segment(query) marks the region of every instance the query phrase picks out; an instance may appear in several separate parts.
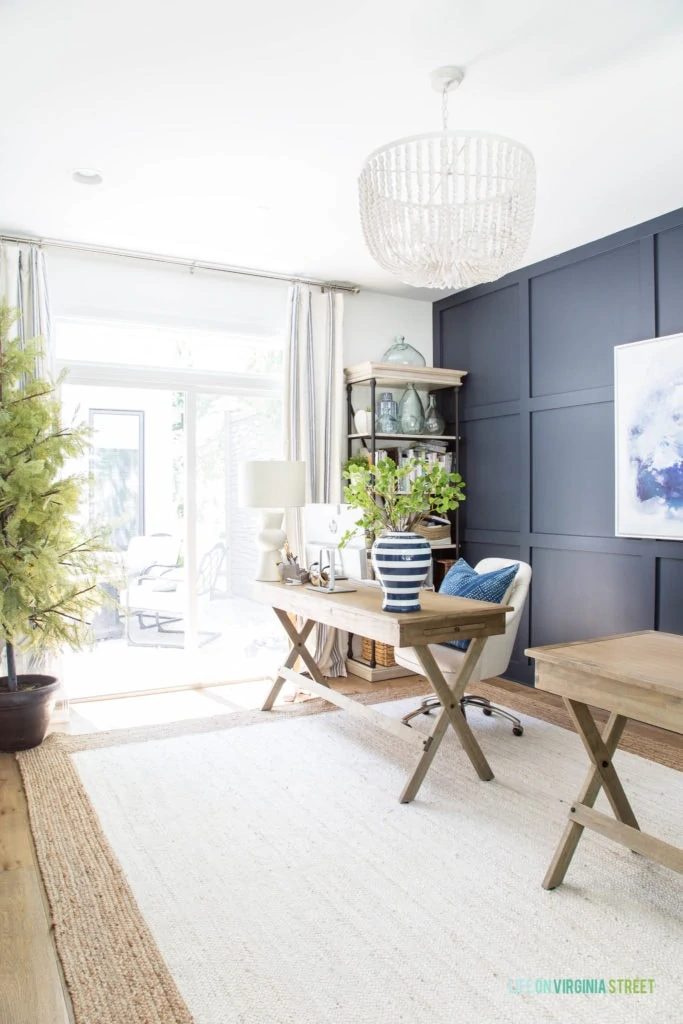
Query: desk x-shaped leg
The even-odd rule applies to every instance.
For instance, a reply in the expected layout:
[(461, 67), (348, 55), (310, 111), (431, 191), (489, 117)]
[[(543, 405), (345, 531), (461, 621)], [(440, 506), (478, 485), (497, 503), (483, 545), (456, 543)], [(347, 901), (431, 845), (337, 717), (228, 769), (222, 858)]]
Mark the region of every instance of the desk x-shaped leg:
[[(292, 648), (262, 706), (262, 710), (270, 710), (286, 680), (290, 680), (357, 716), (369, 721), (421, 750), (421, 756), (413, 773), (400, 796), (401, 803), (408, 803), (416, 796), (449, 725), (453, 728), (481, 780), (493, 779), (493, 773), (466, 720), (459, 703), (485, 643), (485, 638), (478, 638), (471, 641), (454, 685), (450, 688), (428, 647), (414, 647), (415, 651), (425, 674), (442, 704), (442, 710), (431, 731), (427, 736), (405, 724), (358, 702), (329, 687), (315, 660), (304, 644), (315, 625), (315, 620), (307, 620), (301, 629), (297, 628), (286, 613), (278, 609), (273, 609), (292, 643)], [(304, 663), (311, 678), (304, 677), (292, 668), (299, 656)]]
[[(642, 832), (627, 798), (613, 764), (612, 759), (628, 719), (616, 713), (611, 714), (601, 735), (587, 705), (564, 697), (565, 703), (592, 763), (581, 790), (571, 808), (568, 823), (542, 884), (545, 889), (553, 889), (563, 881), (585, 827), (590, 828), (666, 866), (683, 872), (683, 852), (672, 846)], [(593, 806), (598, 794), (603, 787), (614, 813), (614, 818), (595, 810)]]
[(626, 717), (612, 713), (601, 736), (587, 705), (565, 698), (564, 702), (593, 765), (589, 771), (577, 798), (571, 808), (569, 821), (543, 882), (543, 888), (553, 889), (562, 882), (588, 821), (584, 821), (584, 813), (591, 810), (600, 791), (603, 786), (618, 821), (627, 823), (635, 829), (639, 827), (612, 763), (612, 758), (627, 722)]
[(271, 710), (284, 683), (288, 678), (297, 677), (296, 681), (300, 682), (299, 674), (293, 672), (292, 667), (300, 656), (305, 664), (313, 679), (322, 685), (326, 687), (325, 679), (305, 645), (306, 640), (316, 624), (315, 620), (307, 620), (299, 631), (286, 612), (273, 608), (274, 612), (284, 628), (292, 643), (292, 647), (286, 660), (280, 669), (271, 689), (263, 705), (261, 710)]
[(452, 688), (447, 683), (435, 659), (428, 646), (414, 648), (415, 654), (441, 705), (442, 709), (425, 743), (425, 750), (413, 774), (400, 797), (402, 803), (410, 802), (416, 795), (449, 725), (452, 726), (480, 779), (487, 781), (493, 778), (493, 773), (470, 727), (460, 706), (460, 702), (487, 638), (478, 638), (471, 641), (457, 677)]

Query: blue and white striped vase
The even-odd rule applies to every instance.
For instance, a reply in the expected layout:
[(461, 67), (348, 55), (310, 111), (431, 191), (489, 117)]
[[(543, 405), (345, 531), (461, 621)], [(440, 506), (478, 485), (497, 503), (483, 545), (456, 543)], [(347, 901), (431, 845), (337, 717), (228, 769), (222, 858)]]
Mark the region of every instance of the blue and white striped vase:
[(382, 610), (390, 612), (420, 612), (419, 590), (428, 574), (431, 563), (431, 549), (427, 539), (411, 532), (388, 532), (375, 540), (372, 546), (371, 556), (375, 574), (381, 585), (384, 593), (384, 600)]

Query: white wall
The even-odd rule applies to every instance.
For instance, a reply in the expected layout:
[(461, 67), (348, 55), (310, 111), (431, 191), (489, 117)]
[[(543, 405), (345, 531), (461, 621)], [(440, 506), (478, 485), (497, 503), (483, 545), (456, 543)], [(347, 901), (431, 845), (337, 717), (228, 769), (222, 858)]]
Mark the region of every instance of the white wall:
[(389, 348), (397, 335), (403, 335), (408, 343), (420, 351), (425, 358), (427, 366), (433, 366), (432, 325), (432, 303), (427, 300), (410, 299), (362, 291), (358, 295), (344, 295), (344, 365), (348, 366), (367, 361), (379, 362), (383, 353)]

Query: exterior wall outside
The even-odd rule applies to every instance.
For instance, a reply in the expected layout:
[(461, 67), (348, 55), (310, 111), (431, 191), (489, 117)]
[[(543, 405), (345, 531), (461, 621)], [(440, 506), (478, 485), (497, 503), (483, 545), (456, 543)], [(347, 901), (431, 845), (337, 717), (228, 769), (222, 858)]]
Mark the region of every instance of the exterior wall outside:
[(683, 543), (620, 538), (614, 536), (614, 346), (683, 331), (683, 209), (515, 272), (492, 284), (462, 292), (434, 304), (434, 365), (468, 370), (461, 402), (461, 469), (468, 486), (468, 499), (461, 512), (465, 555), (472, 564), (488, 554), (530, 561), (533, 569), (531, 592), (508, 675), (518, 681), (533, 683), (533, 665), (523, 654), (525, 647), (652, 628), (683, 634)]

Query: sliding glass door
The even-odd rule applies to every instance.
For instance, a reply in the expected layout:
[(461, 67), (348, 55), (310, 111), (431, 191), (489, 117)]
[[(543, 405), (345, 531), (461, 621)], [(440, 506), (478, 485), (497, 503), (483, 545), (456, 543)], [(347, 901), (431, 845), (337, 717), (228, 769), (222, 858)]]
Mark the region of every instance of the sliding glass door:
[(100, 582), (102, 604), (92, 623), (92, 649), (64, 655), (64, 671), (70, 700), (140, 689), (157, 689), (168, 679), (177, 684), (185, 677), (173, 660), (173, 651), (185, 646), (184, 633), (173, 631), (184, 614), (184, 600), (179, 584), (183, 561), (185, 471), (182, 458), (184, 426), (178, 415), (179, 393), (168, 389), (149, 389), (68, 383), (62, 386), (63, 419), (89, 422), (92, 429), (92, 446), (88, 457), (74, 468), (89, 475), (86, 503), (80, 513), (86, 531), (104, 530), (112, 550), (110, 569)]
[(239, 507), (237, 489), (237, 465), (245, 459), (282, 457), (281, 400), (270, 397), (199, 392), (194, 403), (196, 424), (194, 469), (196, 509), (194, 513), (197, 567), (195, 589), (197, 616), (197, 677), (199, 682), (215, 682), (259, 678), (273, 670), (285, 649), (284, 634), (271, 610), (248, 598), (257, 560), (256, 537), (258, 526), (258, 512)]
[(87, 420), (93, 429), (91, 455), (77, 468), (90, 474), (90, 487), (81, 515), (86, 526), (107, 528), (117, 567), (101, 582), (102, 606), (92, 625), (92, 649), (64, 656), (64, 675), (70, 700), (99, 698), (113, 694), (150, 692), (181, 687), (261, 678), (276, 669), (285, 646), (273, 613), (248, 598), (256, 563), (257, 511), (238, 508), (237, 463), (244, 458), (279, 458), (282, 453), (281, 388), (277, 370), (278, 355), (268, 351), (249, 361), (241, 351), (239, 373), (204, 371), (181, 367), (155, 369), (69, 360), (69, 379), (61, 388), (65, 419)]

